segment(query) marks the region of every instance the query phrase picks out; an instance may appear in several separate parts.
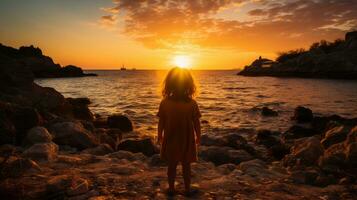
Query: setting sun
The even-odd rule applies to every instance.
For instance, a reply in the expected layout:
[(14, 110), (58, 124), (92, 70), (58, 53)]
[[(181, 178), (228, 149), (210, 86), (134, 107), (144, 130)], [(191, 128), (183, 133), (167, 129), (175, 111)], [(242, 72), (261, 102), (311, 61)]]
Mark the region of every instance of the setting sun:
[(176, 55), (173, 60), (173, 64), (178, 67), (185, 68), (190, 67), (191, 63), (191, 58), (189, 56), (183, 55)]

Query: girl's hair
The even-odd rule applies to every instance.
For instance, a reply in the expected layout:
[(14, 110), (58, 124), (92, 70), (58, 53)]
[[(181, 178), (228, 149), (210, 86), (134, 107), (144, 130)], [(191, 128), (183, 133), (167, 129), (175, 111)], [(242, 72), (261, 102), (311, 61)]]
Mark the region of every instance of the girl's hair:
[(163, 83), (162, 92), (162, 96), (165, 98), (171, 98), (177, 100), (181, 100), (186, 101), (191, 99), (195, 97), (196, 91), (196, 86), (193, 77), (189, 71), (189, 70), (176, 67), (170, 70), (166, 76), (166, 77)]

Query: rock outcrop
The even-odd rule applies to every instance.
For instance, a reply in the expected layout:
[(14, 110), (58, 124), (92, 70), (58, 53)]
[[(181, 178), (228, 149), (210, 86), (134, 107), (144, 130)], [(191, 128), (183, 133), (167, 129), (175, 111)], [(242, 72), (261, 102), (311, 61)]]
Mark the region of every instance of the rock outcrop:
[(357, 79), (357, 31), (346, 33), (345, 40), (337, 40), (334, 42), (321, 41), (320, 43), (315, 43), (306, 51), (302, 49), (283, 53), (279, 56), (275, 62), (269, 62), (269, 66), (260, 64), (266, 62), (266, 59), (259, 58), (253, 62), (250, 66), (246, 66), (238, 75), (249, 76), (266, 76), (289, 77), (323, 78), (350, 79)]
[(42, 50), (31, 45), (27, 47), (25, 46), (21, 47), (17, 49), (0, 44), (0, 65), (6, 66), (8, 61), (6, 60), (11, 60), (11, 62), (16, 62), (19, 67), (25, 68), (29, 71), (28, 76), (31, 76), (32, 73), (35, 78), (43, 78), (66, 77), (76, 77), (91, 76), (95, 76), (95, 74), (85, 74), (81, 68), (71, 65), (66, 66), (62, 68), (59, 64), (55, 64), (51, 58), (47, 56), (43, 55)]

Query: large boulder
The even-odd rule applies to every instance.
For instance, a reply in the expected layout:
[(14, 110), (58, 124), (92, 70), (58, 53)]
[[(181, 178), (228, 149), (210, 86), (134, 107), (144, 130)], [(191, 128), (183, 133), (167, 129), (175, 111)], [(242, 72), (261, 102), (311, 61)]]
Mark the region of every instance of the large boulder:
[(94, 114), (89, 110), (88, 105), (91, 103), (89, 99), (87, 98), (68, 98), (65, 100), (71, 104), (74, 117), (77, 119), (79, 119), (91, 121), (94, 119)]
[(0, 178), (17, 177), (19, 177), (23, 175), (24, 173), (29, 172), (37, 172), (41, 171), (41, 169), (37, 163), (30, 159), (26, 158), (14, 157), (10, 157), (7, 161), (2, 163), (1, 167)]
[(322, 139), (321, 143), (326, 149), (332, 145), (335, 144), (342, 142), (346, 139), (351, 129), (349, 126), (348, 126), (340, 125), (342, 126), (338, 126), (331, 129), (326, 132), (325, 135), (324, 139)]
[(52, 141), (52, 136), (45, 127), (36, 126), (38, 127), (34, 127), (28, 131), (28, 132), (25, 139), (25, 144), (30, 146), (37, 143), (47, 143)]
[(302, 123), (311, 122), (313, 119), (313, 114), (311, 109), (300, 106), (299, 106), (295, 108), (294, 115), (292, 118), (293, 119), (300, 123)]
[(230, 163), (238, 164), (245, 161), (255, 159), (251, 155), (244, 150), (237, 150), (230, 147), (209, 146), (201, 146), (200, 148), (199, 155), (203, 160), (207, 161), (212, 162), (216, 165), (220, 165)]
[(82, 150), (88, 148), (94, 147), (98, 145), (98, 141), (97, 140), (93, 135), (92, 133), (85, 129), (81, 123), (77, 122), (61, 122), (53, 124), (50, 128), (50, 130), (54, 137), (54, 142), (61, 145), (66, 145), (77, 148), (77, 149)]
[(320, 140), (316, 137), (311, 137), (307, 138), (303, 138), (298, 140), (296, 140), (294, 145), (291, 149), (291, 154), (288, 155), (284, 157), (283, 161), (284, 165), (293, 167), (296, 166), (309, 166), (317, 164), (317, 162), (319, 158), (324, 152), (323, 146), (321, 145)]
[(133, 127), (132, 123), (129, 118), (123, 115), (116, 114), (116, 115), (109, 116), (107, 120), (107, 123), (110, 128), (117, 128), (124, 132), (128, 132), (133, 131)]
[(131, 152), (136, 153), (140, 152), (147, 156), (151, 156), (159, 152), (159, 149), (154, 145), (153, 141), (149, 138), (146, 138), (142, 139), (128, 139), (121, 142), (118, 146), (118, 150), (130, 151)]
[(99, 155), (97, 156), (104, 155), (114, 152), (112, 151), (114, 151), (112, 147), (110, 145), (106, 144), (101, 144), (96, 147), (92, 148), (90, 148), (86, 149), (81, 152), (82, 153), (90, 154), (95, 155)]
[(230, 134), (225, 134), (220, 136), (216, 136), (207, 134), (202, 135), (201, 138), (201, 145), (206, 146), (215, 146), (230, 147), (239, 150), (239, 149), (244, 150), (250, 154), (254, 156), (259, 156), (259, 154), (255, 148), (252, 145), (248, 144), (247, 140), (242, 136), (238, 133), (228, 133)]
[(215, 136), (207, 134), (202, 135), (201, 138), (201, 145), (206, 146), (226, 146), (231, 147), (237, 149), (239, 149), (247, 145), (247, 141), (244, 137), (237, 133), (230, 133), (220, 136)]
[(41, 116), (36, 109), (29, 107), (16, 107), (14, 113), (14, 119), (13, 117), (15, 128), (16, 126), (16, 133), (17, 143), (20, 144), (22, 143), (24, 138), (25, 138), (27, 132), (30, 128), (41, 125), (43, 121)]
[(306, 137), (310, 137), (317, 134), (315, 130), (308, 128), (306, 128), (302, 126), (296, 125), (294, 125), (288, 129), (283, 135), (283, 138), (286, 140), (296, 139)]
[(263, 107), (261, 111), (261, 113), (264, 117), (265, 116), (269, 117), (278, 116), (278, 112), (274, 110), (267, 107)]
[(55, 143), (51, 142), (49, 143), (39, 143), (35, 144), (28, 149), (23, 152), (23, 154), (24, 156), (37, 161), (52, 161), (56, 159), (57, 157), (58, 152), (59, 148)]

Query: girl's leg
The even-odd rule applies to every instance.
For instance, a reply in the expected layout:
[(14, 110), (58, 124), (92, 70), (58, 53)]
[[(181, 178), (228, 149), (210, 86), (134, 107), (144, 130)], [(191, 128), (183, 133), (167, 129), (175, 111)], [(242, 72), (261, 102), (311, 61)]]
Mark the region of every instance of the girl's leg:
[(177, 164), (179, 163), (175, 162), (169, 162), (168, 165), (167, 177), (168, 176), (169, 191), (172, 192), (175, 190), (175, 184), (176, 172)]
[(185, 191), (188, 193), (190, 192), (191, 188), (190, 189), (191, 179), (191, 163), (189, 162), (183, 162), (182, 165), (183, 175), (185, 187)]

